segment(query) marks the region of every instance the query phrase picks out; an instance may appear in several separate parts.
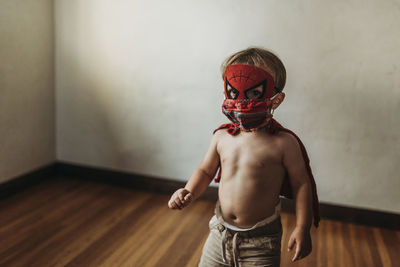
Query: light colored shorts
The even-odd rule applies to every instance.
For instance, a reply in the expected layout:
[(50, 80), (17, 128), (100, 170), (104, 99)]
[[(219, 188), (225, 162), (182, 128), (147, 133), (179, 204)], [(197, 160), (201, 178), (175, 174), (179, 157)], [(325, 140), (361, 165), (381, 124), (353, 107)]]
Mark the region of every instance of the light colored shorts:
[(221, 215), (220, 205), (218, 200), (215, 210), (215, 214), (209, 222), (210, 233), (204, 245), (199, 265), (199, 267), (215, 267), (226, 266), (235, 267), (258, 266), (279, 266), (280, 262), (282, 227), (280, 215), (280, 202), (275, 209), (275, 214), (257, 223), (252, 227), (248, 229), (239, 231), (230, 229), (228, 224), (224, 221)]

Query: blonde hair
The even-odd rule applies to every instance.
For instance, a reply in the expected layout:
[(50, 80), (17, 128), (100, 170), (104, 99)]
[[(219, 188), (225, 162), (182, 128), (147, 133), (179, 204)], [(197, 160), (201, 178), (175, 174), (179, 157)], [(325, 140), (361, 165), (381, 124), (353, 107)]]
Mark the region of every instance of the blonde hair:
[(250, 47), (246, 49), (238, 52), (237, 52), (230, 56), (223, 62), (221, 66), (222, 78), (224, 79), (225, 70), (228, 66), (236, 64), (247, 64), (256, 66), (268, 70), (266, 71), (272, 70), (275, 75), (275, 87), (281, 91), (282, 91), (285, 85), (286, 81), (286, 70), (281, 60), (273, 53), (263, 48), (257, 47)]

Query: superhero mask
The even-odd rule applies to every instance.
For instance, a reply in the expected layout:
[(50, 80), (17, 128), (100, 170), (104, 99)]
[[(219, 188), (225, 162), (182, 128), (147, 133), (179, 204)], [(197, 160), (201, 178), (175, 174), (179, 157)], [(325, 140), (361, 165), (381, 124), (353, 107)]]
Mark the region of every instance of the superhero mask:
[(275, 86), (273, 76), (263, 69), (252, 65), (242, 64), (235, 64), (227, 67), (224, 76), (225, 99), (222, 106), (222, 111), (235, 126), (248, 131), (264, 126), (272, 117), (272, 99), (279, 91)]

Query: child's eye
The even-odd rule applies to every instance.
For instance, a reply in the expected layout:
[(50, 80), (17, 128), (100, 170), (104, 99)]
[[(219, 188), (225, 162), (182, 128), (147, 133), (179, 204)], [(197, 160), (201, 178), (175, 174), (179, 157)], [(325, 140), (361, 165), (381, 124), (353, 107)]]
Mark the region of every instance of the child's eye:
[(256, 87), (248, 90), (245, 93), (246, 98), (249, 99), (258, 99), (262, 97), (264, 92), (264, 86), (262, 85), (260, 85)]
[(229, 85), (227, 87), (227, 95), (229, 99), (236, 99), (238, 97), (239, 93), (239, 91)]
[(230, 90), (229, 93), (228, 92), (230, 98), (232, 99), (236, 99), (238, 95), (238, 92), (237, 91), (233, 89), (234, 90)]

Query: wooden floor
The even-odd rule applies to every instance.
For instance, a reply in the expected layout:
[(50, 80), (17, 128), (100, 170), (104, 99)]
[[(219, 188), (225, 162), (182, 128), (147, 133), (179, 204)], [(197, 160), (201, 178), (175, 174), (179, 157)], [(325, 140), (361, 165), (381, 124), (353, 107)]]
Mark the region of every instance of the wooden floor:
[[(183, 211), (168, 210), (167, 203), (169, 196), (76, 180), (60, 178), (33, 187), (0, 202), (0, 266), (154, 266), (170, 267), (197, 266), (203, 245), (208, 233), (208, 222), (213, 214), (214, 202), (199, 200)], [(282, 222), (284, 226), (283, 244), (281, 266), (361, 267), (400, 266), (400, 232), (326, 220), (322, 220), (318, 230), (312, 229), (313, 253), (307, 258), (295, 263), (290, 263), (290, 256), (286, 251), (287, 238), (294, 226), (294, 215), (282, 214)]]

